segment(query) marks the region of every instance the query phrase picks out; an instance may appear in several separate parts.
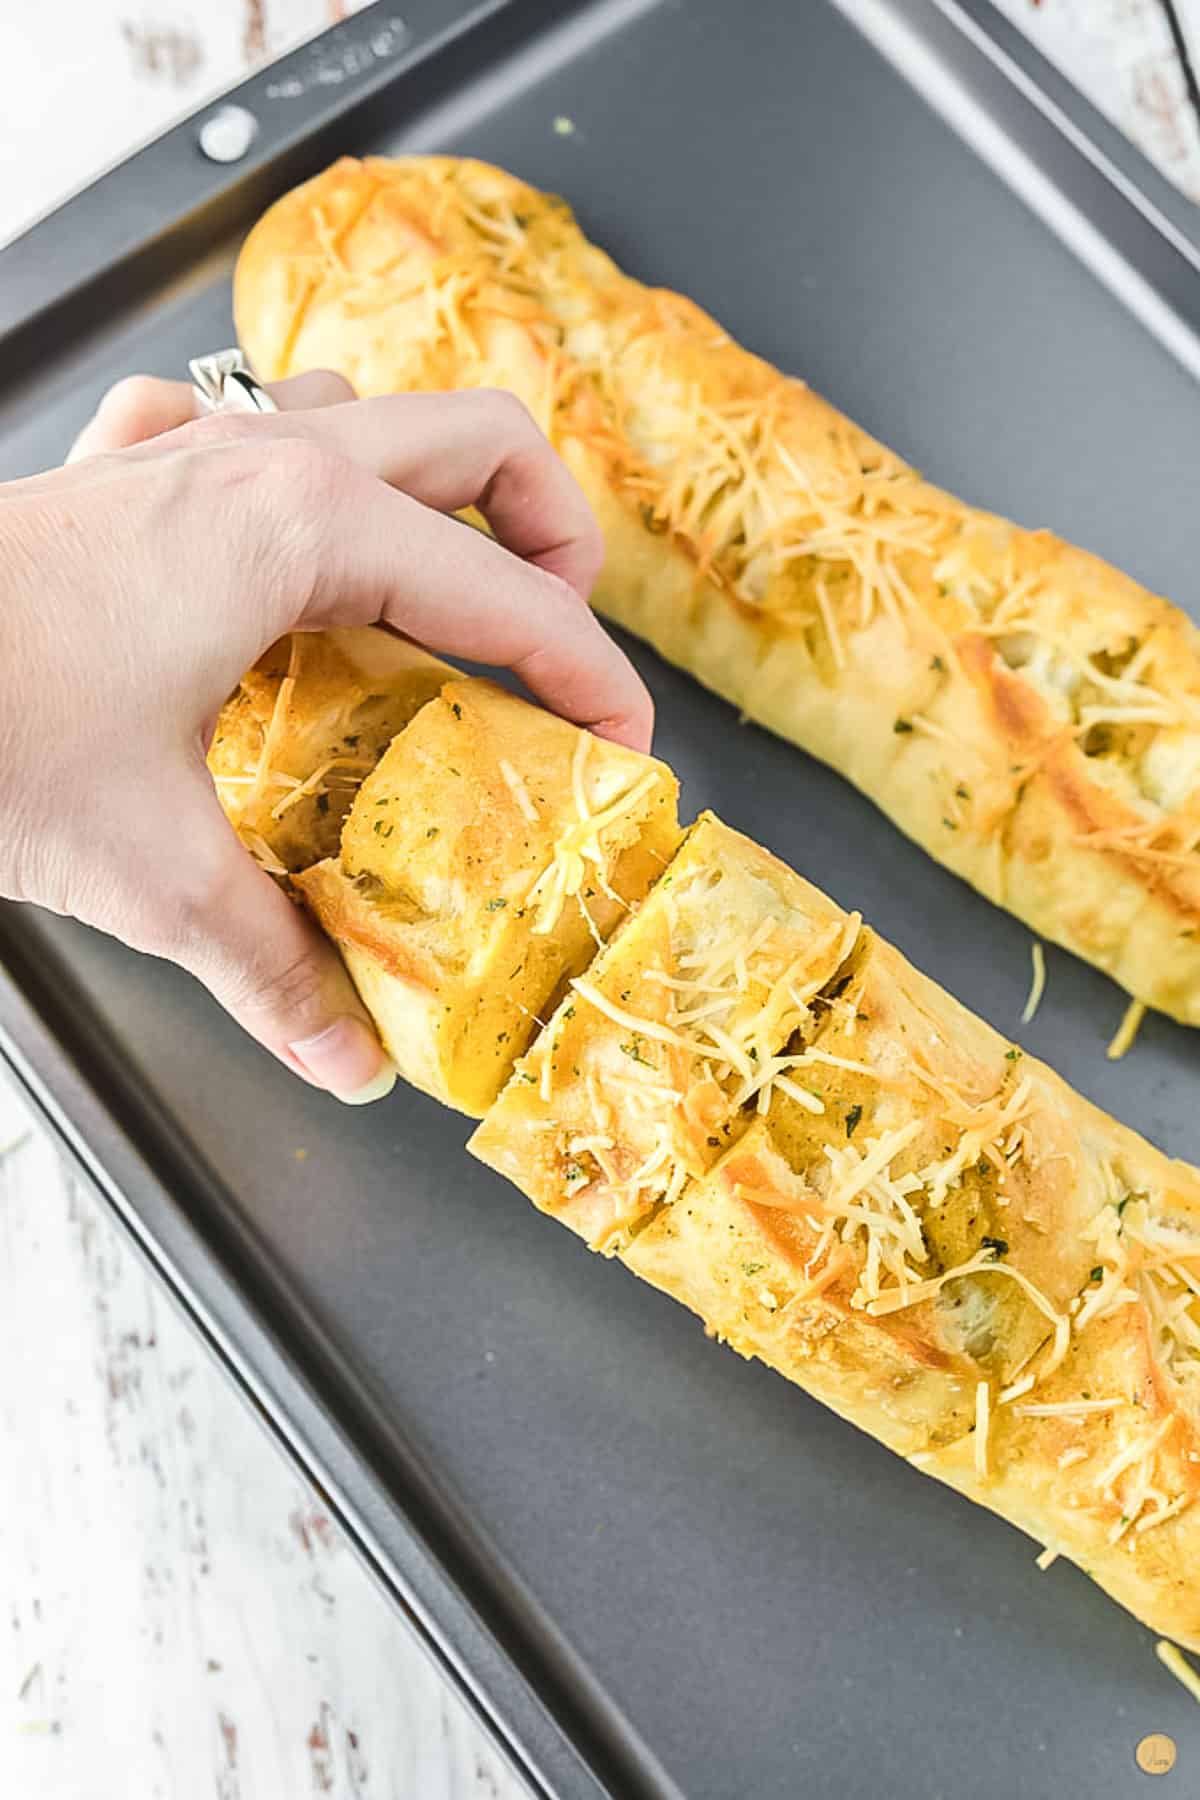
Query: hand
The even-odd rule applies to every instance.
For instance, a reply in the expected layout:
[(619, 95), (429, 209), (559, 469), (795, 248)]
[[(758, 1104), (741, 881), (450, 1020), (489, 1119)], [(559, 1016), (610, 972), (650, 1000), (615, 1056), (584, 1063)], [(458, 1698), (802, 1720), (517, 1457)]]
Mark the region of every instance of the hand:
[[(243, 672), (284, 632), (383, 622), (433, 650), (511, 668), (548, 707), (612, 739), (647, 748), (652, 704), (634, 670), (585, 605), (603, 548), (584, 496), (517, 400), (485, 391), (355, 401), (337, 376), (304, 376), (273, 389), (282, 414), (195, 417), (188, 386), (135, 378), (110, 392), (62, 469), (0, 488), (0, 893), (72, 915), (192, 971), (249, 1032), (298, 1074), (346, 1099), (376, 1098), (395, 1078), (334, 949), (245, 852), (220, 809), (204, 758), (217, 713)], [(483, 511), (497, 542), (444, 515), (469, 504)]]

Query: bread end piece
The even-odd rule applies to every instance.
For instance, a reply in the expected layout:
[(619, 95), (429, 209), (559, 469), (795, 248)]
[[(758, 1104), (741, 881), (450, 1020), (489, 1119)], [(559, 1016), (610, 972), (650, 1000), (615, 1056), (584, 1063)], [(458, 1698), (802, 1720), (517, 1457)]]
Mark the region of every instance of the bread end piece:
[(342, 826), (357, 789), (391, 741), (456, 672), (446, 663), (381, 629), (370, 627), (294, 634), (275, 643), (244, 677), (221, 711), (207, 759), (223, 810), (257, 861), (277, 875), (290, 874), (337, 854)]
[(337, 941), (388, 1048), (405, 1078), (452, 1106), (477, 1117), (487, 1110), (568, 977), (583, 971), (598, 946), (638, 904), (667, 864), (679, 839), (676, 778), (664, 764), (595, 737), (484, 680), (449, 684), (396, 739), (356, 796), (344, 828), (340, 856), (298, 876), (296, 884), (327, 933)]

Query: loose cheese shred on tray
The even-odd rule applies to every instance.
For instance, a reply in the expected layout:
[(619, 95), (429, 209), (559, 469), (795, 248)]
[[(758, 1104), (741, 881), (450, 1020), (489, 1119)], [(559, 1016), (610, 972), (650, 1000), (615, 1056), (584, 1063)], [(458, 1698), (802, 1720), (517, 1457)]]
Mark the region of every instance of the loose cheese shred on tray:
[(1176, 1645), (1167, 1640), (1159, 1640), (1155, 1646), (1155, 1652), (1161, 1662), (1180, 1682), (1198, 1703), (1200, 1703), (1200, 1675), (1186, 1658)]
[(1129, 1004), (1117, 1030), (1107, 1049), (1106, 1055), (1109, 1060), (1120, 1060), (1132, 1046), (1145, 1015), (1146, 1005), (1142, 1001), (1134, 1000)]
[(1044, 993), (1046, 978), (1044, 950), (1040, 942), (1033, 940), (1031, 947), (1032, 967), (1033, 971), (1030, 991), (1019, 1023), (1026, 1025), (1032, 1021), (1037, 1011)]
[(1060, 1555), (1059, 1551), (1047, 1545), (1035, 1560), (1037, 1568), (1044, 1572), (1050, 1568)]

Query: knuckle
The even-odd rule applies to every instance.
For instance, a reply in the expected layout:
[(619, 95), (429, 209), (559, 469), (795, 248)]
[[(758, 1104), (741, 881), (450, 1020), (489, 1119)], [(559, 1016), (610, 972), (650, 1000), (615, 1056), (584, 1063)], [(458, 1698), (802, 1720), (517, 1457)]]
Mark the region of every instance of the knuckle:
[(107, 426), (135, 436), (150, 429), (157, 421), (161, 408), (164, 384), (155, 378), (143, 374), (122, 378), (109, 389), (102, 398), (98, 412)]
[(606, 558), (606, 546), (602, 529), (594, 516), (590, 516), (578, 536), (577, 556), (583, 570), (587, 590), (589, 590), (601, 572)]
[(312, 372), (314, 381), (319, 382), (323, 390), (327, 394), (330, 403), (353, 400), (357, 397), (355, 389), (350, 381), (337, 370), (320, 368)]
[(313, 955), (301, 953), (280, 964), (266, 963), (238, 971), (228, 984), (226, 999), (233, 1009), (252, 1022), (273, 1019), (301, 1020), (319, 1006), (323, 991), (323, 972)]
[(195, 448), (216, 448), (245, 442), (248, 437), (248, 419), (237, 414), (217, 411), (204, 414), (187, 424), (184, 429), (189, 446)]
[(511, 435), (519, 438), (542, 439), (542, 434), (527, 406), (521, 398), (510, 390), (499, 388), (477, 389), (477, 402), (488, 419)]
[(313, 534), (322, 531), (332, 505), (344, 501), (353, 483), (355, 465), (294, 427), (285, 435), (248, 430), (245, 423), (216, 415), (195, 427), (203, 445), (227, 450), (227, 460), (212, 471), (232, 487), (243, 491), (239, 498), (248, 503), (244, 515), (256, 538), (266, 529), (277, 554), (290, 542), (311, 546)]
[(272, 440), (263, 447), (260, 469), (262, 480), (269, 490), (282, 498), (290, 513), (298, 509), (303, 512), (343, 493), (350, 482), (353, 464), (313, 439), (297, 434)]
[(224, 916), (229, 895), (230, 875), (228, 857), (218, 852), (206, 834), (189, 845), (187, 855), (173, 859), (168, 876), (160, 868), (157, 883), (158, 904), (155, 909), (153, 950), (179, 960), (190, 960), (193, 955), (201, 955), (210, 940), (213, 924)]
[(548, 602), (557, 609), (563, 609), (580, 616), (586, 615), (590, 617), (590, 610), (585, 599), (578, 589), (562, 576), (550, 570), (539, 571)]
[(228, 920), (237, 914), (235, 900), (246, 903), (240, 868), (217, 839), (208, 851), (191, 849), (172, 879), (169, 894), (162, 894), (139, 947), (186, 964), (233, 1011), (252, 1023), (302, 1018), (320, 1002), (324, 978), (320, 955), (291, 932), (267, 931), (247, 948), (243, 931), (231, 942), (227, 929)]

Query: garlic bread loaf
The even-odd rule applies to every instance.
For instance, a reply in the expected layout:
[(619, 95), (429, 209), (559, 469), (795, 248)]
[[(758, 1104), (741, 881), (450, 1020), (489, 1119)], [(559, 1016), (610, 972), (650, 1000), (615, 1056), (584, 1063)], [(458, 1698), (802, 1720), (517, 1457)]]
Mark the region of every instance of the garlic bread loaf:
[(519, 394), (582, 482), (604, 528), (608, 552), (595, 603), (757, 720), (839, 769), (940, 862), (1047, 936), (1106, 970), (1136, 998), (1193, 1025), (1200, 1019), (1200, 636), (1185, 615), (1126, 576), (1045, 531), (1024, 530), (940, 491), (805, 386), (742, 349), (691, 300), (635, 282), (584, 237), (565, 204), (486, 164), (443, 156), (343, 161), (276, 203), (250, 235), (238, 264), (234, 295), (240, 337), (264, 378), (322, 365), (340, 370), (364, 393), (496, 384)]

